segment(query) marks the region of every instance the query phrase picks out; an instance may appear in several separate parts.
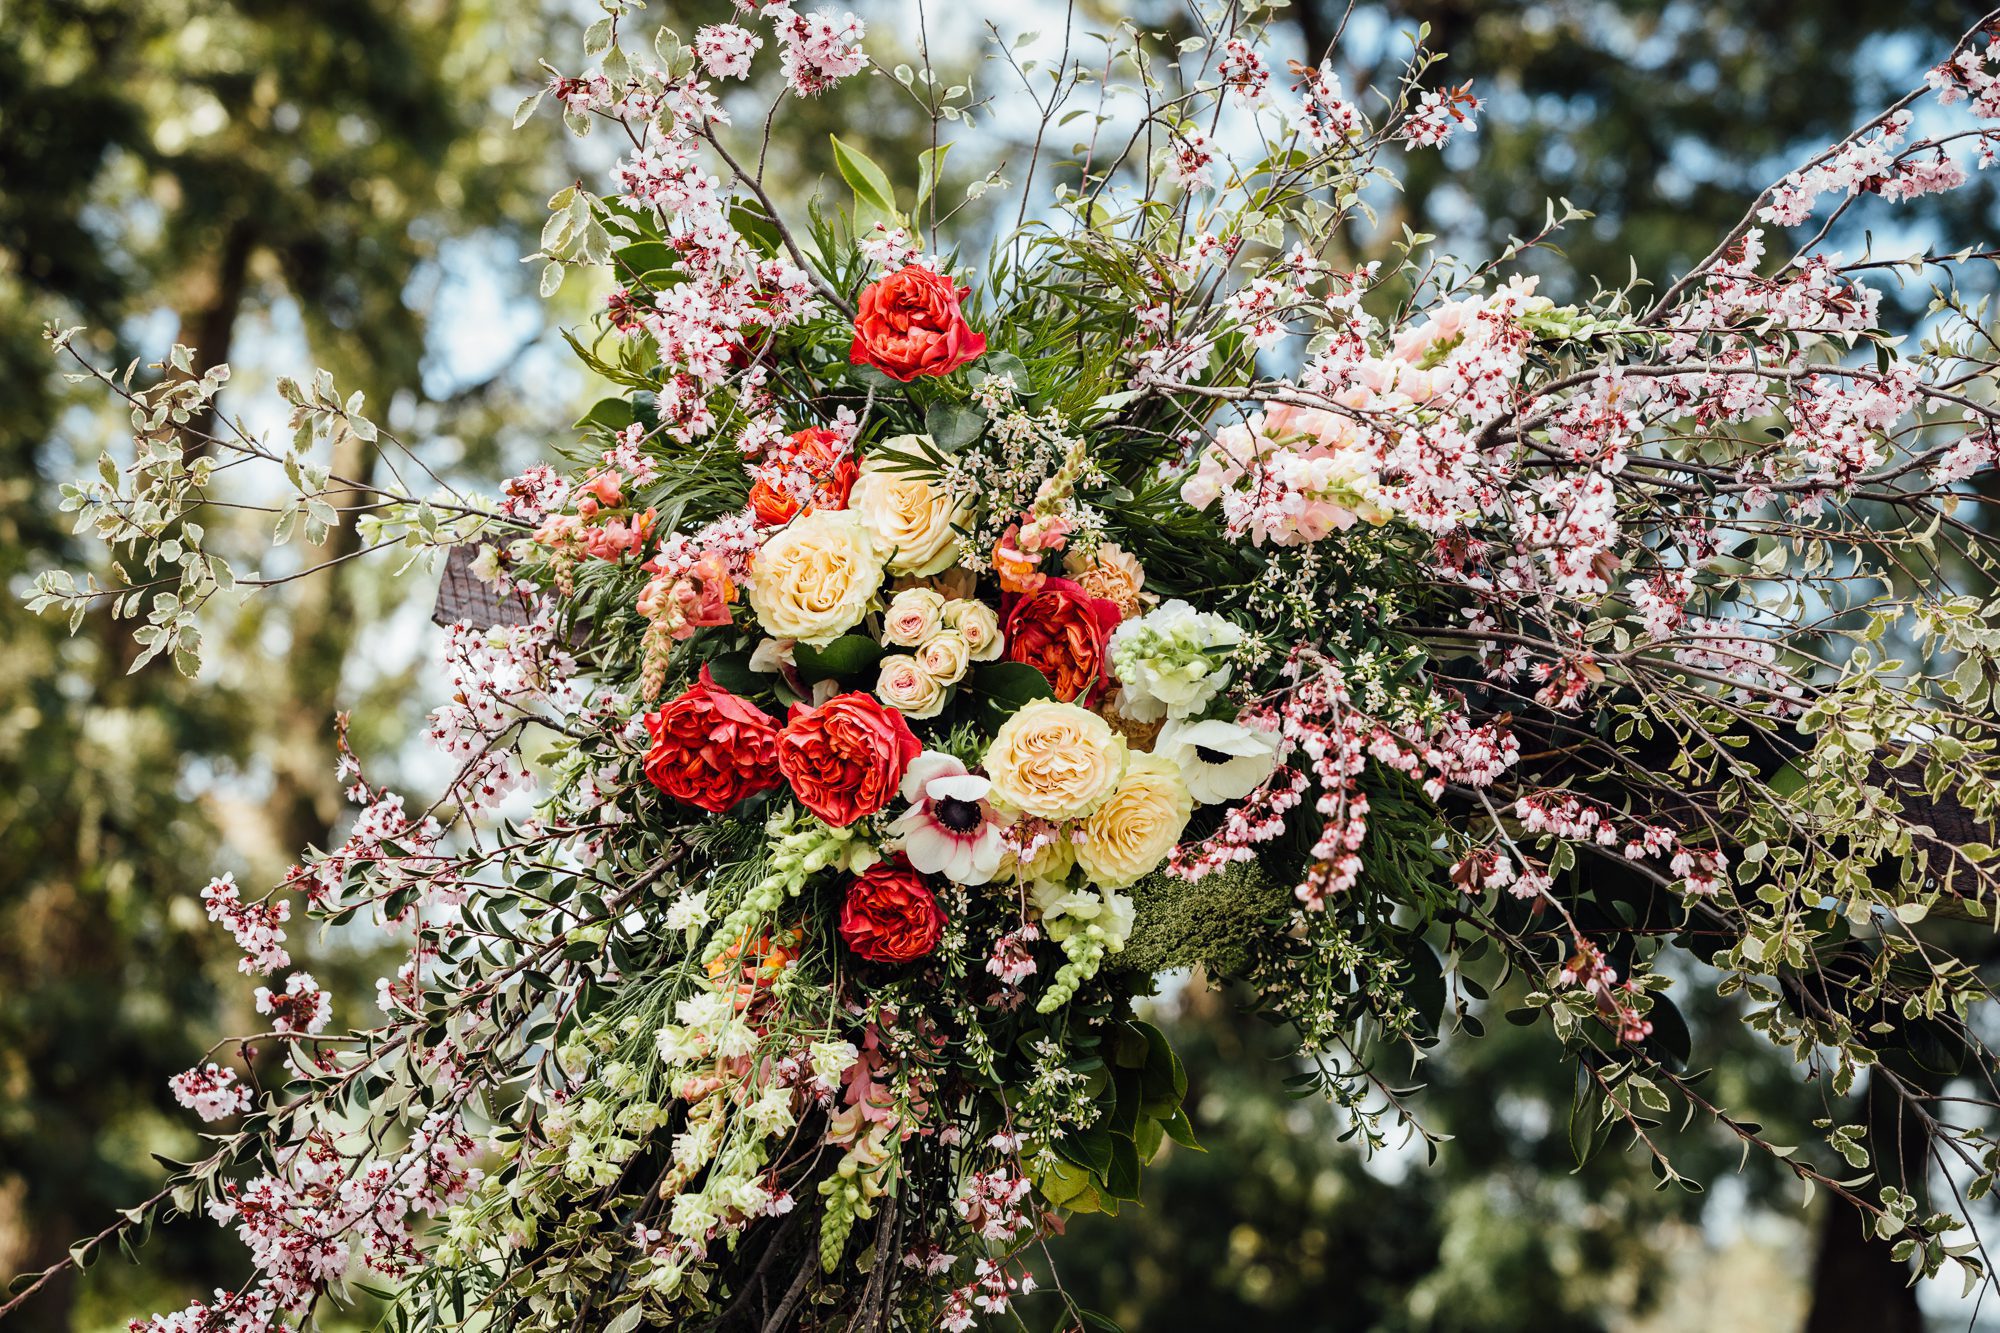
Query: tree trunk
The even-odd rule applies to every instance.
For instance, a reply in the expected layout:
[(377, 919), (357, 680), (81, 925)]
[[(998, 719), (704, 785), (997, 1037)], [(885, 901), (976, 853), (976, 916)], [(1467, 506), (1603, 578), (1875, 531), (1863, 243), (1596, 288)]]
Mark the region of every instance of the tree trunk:
[[(1819, 1246), (1813, 1270), (1811, 1304), (1803, 1333), (1924, 1333), (1924, 1323), (1912, 1281), (1913, 1266), (1892, 1257), (1894, 1243), (1876, 1238), (1868, 1221), (1839, 1199), (1827, 1198), (1821, 1213)], [(1871, 1194), (1881, 1184), (1893, 1184), (1923, 1201), (1927, 1196), (1927, 1144), (1921, 1121), (1904, 1106), (1887, 1080), (1870, 1073), (1865, 1100), (1867, 1142), (1877, 1178), (1863, 1188)]]
[[(193, 349), (192, 370), (196, 377), (229, 359), (234, 326), (247, 290), (249, 265), (259, 240), (253, 222), (241, 217), (227, 226), (212, 266), (192, 281), (181, 301), (176, 341)], [(105, 647), (115, 664), (113, 679), (123, 679), (142, 649), (131, 637), (137, 621), (115, 621), (105, 618)], [(210, 452), (206, 437), (215, 431), (219, 417), (212, 406), (188, 422), (183, 437), (183, 453), (190, 458)], [(147, 664), (150, 670), (173, 669), (166, 654)]]

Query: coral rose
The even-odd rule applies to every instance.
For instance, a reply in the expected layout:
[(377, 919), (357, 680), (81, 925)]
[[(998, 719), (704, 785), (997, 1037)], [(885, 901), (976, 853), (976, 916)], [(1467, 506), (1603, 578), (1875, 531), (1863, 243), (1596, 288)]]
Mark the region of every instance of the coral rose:
[(928, 956), (937, 948), (946, 924), (946, 916), (923, 877), (901, 855), (876, 863), (849, 884), (837, 924), (838, 933), (851, 951), (870, 962), (904, 964)]
[(1040, 699), (1022, 706), (1003, 723), (983, 759), (993, 799), (1008, 809), (1037, 818), (1057, 821), (1085, 816), (1112, 793), (1126, 765), (1127, 745), (1101, 717), (1073, 704)]
[(777, 764), (801, 805), (828, 824), (842, 828), (885, 808), (896, 793), (909, 763), (922, 749), (902, 715), (863, 693), (846, 693), (832, 698), (817, 707), (794, 706), (789, 721), (777, 738)]
[(917, 264), (909, 264), (861, 291), (850, 357), (852, 364), (871, 366), (904, 383), (921, 376), (942, 376), (986, 352), (986, 337), (972, 330), (962, 315), (961, 301), (970, 288), (959, 288), (952, 280)]
[(1092, 692), (1103, 682), (1109, 637), (1123, 619), (1117, 603), (1092, 596), (1070, 579), (1048, 578), (1038, 590), (1017, 599), (1011, 607), (1005, 625), (1007, 659), (1035, 667), (1047, 678), (1058, 699), (1068, 702)]
[(705, 666), (696, 685), (643, 719), (652, 740), (643, 768), (648, 779), (674, 799), (714, 812), (726, 811), (750, 795), (776, 787), (780, 780), (776, 745), (780, 730), (769, 716), (745, 699), (715, 685)]

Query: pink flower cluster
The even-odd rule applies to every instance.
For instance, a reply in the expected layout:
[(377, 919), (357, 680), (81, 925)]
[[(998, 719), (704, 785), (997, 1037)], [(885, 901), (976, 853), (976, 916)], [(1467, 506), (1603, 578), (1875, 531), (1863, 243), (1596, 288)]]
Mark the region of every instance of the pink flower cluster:
[(1253, 545), (1293, 545), (1317, 541), (1352, 527), (1363, 518), (1379, 523), (1386, 514), (1376, 501), (1381, 494), (1366, 430), (1345, 413), (1273, 404), (1247, 421), (1222, 428), (1200, 455), (1195, 472), (1181, 486), (1182, 499), (1198, 511), (1219, 503), (1226, 530), (1233, 536), (1247, 536)]
[(1222, 826), (1200, 842), (1178, 846), (1167, 860), (1168, 873), (1194, 882), (1231, 864), (1255, 859), (1257, 846), (1283, 835), (1287, 816), (1316, 785), (1315, 807), (1324, 822), (1306, 875), (1294, 895), (1311, 910), (1323, 909), (1327, 899), (1352, 887), (1365, 867), (1360, 853), (1368, 828), (1369, 800), (1360, 783), (1368, 759), (1419, 780), (1434, 800), (1450, 785), (1478, 788), (1492, 785), (1519, 758), (1519, 741), (1496, 722), (1475, 723), (1462, 710), (1428, 725), (1374, 719), (1355, 705), (1343, 669), (1311, 649), (1295, 649), (1284, 670), (1293, 685), (1274, 706), (1245, 709), (1238, 724), (1272, 730), (1280, 737), (1279, 763), (1269, 779), (1240, 803), (1224, 809)]
[(948, 1333), (963, 1333), (974, 1326), (980, 1314), (995, 1315), (1006, 1313), (1015, 1297), (1031, 1293), (1036, 1287), (1034, 1276), (1023, 1268), (1011, 1270), (1005, 1262), (983, 1258), (976, 1259), (972, 1281), (951, 1291), (945, 1300), (939, 1319), (939, 1326)]
[(259, 1275), (253, 1285), (236, 1294), (218, 1292), (216, 1305), (199, 1302), (176, 1314), (130, 1325), (135, 1333), (222, 1333), (261, 1333), (279, 1327), (279, 1312), (304, 1315), (327, 1287), (346, 1279), (353, 1263), (392, 1280), (404, 1276), (423, 1261), (408, 1220), (413, 1212), (434, 1215), (464, 1198), (481, 1174), (469, 1164), (476, 1145), (453, 1114), (438, 1110), (425, 1119), (399, 1158), (351, 1160), (327, 1130), (314, 1129), (280, 1151), (275, 1170), (241, 1185), (226, 1184), (224, 1199), (210, 1206), (210, 1214), (219, 1225), (234, 1223)]
[(258, 987), (253, 996), (257, 1013), (271, 1016), (273, 1030), (282, 1034), (316, 1035), (323, 1031), (331, 1018), (331, 996), (319, 987), (310, 973), (296, 972), (289, 976), (284, 991), (275, 993), (267, 987)]
[(244, 901), (231, 872), (212, 880), (200, 893), (208, 920), (224, 925), (245, 955), (238, 963), (239, 970), (247, 974), (270, 973), (290, 964), (290, 955), (282, 945), (285, 938), (284, 923), (290, 919), (290, 903), (280, 899), (252, 903)]
[(234, 1071), (211, 1062), (173, 1076), (169, 1081), (170, 1090), (180, 1106), (194, 1111), (204, 1122), (211, 1122), (251, 1110), (255, 1102), (250, 1089), (240, 1084)]
[(1004, 1243), (1033, 1228), (1036, 1221), (1031, 1210), (1022, 1206), (1029, 1202), (1033, 1186), (1028, 1178), (1005, 1166), (990, 1171), (970, 1173), (953, 1202), (953, 1210), (975, 1235), (988, 1242)]
[(830, 10), (801, 16), (787, 9), (771, 10), (781, 53), (781, 68), (788, 85), (799, 96), (815, 96), (866, 68), (870, 61), (860, 47), (866, 30), (862, 21), (850, 11), (836, 18)]
[(704, 69), (714, 78), (746, 78), (749, 74), (754, 53), (763, 46), (763, 40), (755, 33), (732, 22), (703, 26), (697, 32), (694, 50)]
[[(1758, 212), (1759, 220), (1782, 226), (1796, 226), (1809, 220), (1819, 199), (1831, 193), (1850, 198), (1861, 193), (1874, 193), (1896, 202), (1955, 189), (1966, 183), (1966, 170), (1939, 144), (1926, 141), (1913, 150), (1900, 151), (1912, 119), (1907, 109), (1890, 114), (1868, 132), (1844, 142), (1811, 166), (1787, 176), (1772, 192), (1772, 202)], [(1989, 96), (1983, 92), (1974, 105), (1987, 106)], [(1946, 83), (1947, 92), (1957, 85)]]
[(614, 561), (641, 552), (651, 534), (656, 512), (650, 508), (640, 511), (628, 507), (624, 491), (625, 478), (615, 469), (606, 468), (585, 479), (578, 488), (575, 514), (556, 514), (545, 518), (533, 536), (538, 544), (582, 558)]
[(1458, 87), (1424, 92), (1400, 129), (1399, 134), (1411, 147), (1442, 148), (1460, 128), (1470, 133), (1477, 129), (1473, 117), (1481, 105), (1480, 100), (1472, 95), (1469, 82)]
[(1622, 986), (1618, 984), (1616, 972), (1610, 965), (1601, 949), (1579, 937), (1576, 941), (1575, 951), (1558, 974), (1558, 984), (1565, 986), (1578, 986), (1597, 1000), (1599, 1009), (1611, 1023), (1621, 1041), (1632, 1043), (1644, 1041), (1653, 1032), (1653, 1024), (1626, 998), (1637, 992), (1629, 980)]

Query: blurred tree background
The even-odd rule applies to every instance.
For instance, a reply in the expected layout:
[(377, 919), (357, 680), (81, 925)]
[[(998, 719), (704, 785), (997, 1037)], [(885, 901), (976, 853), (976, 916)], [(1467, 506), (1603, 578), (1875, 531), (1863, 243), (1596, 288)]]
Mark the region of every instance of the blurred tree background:
[[(219, 668), (191, 683), (162, 668), (127, 675), (130, 627), (92, 618), (75, 639), (18, 607), (31, 571), (84, 558), (56, 509), (57, 485), (117, 438), (118, 419), (96, 392), (67, 386), (39, 343), (44, 322), (87, 323), (100, 362), (158, 357), (175, 339), (237, 369), (224, 410), (267, 412), (270, 377), (324, 364), (423, 449), (427, 466), (491, 483), (540, 451), (592, 395), (550, 331), (585, 314), (588, 291), (538, 303), (516, 258), (534, 249), (547, 194), (603, 164), (551, 133), (552, 119), (506, 128), (537, 54), (568, 55), (586, 6), (564, 0), (0, 0), (0, 570), (11, 595), (0, 602), (0, 1270), (36, 1269), (158, 1179), (148, 1153), (187, 1156), (193, 1134), (165, 1081), (247, 1017), (247, 991), (194, 896), (213, 873), (266, 881), (338, 826), (330, 718), (353, 707), (358, 741), (392, 773), (426, 702), (418, 646), (428, 583), (356, 561), (257, 599), (211, 633)], [(1135, 1332), (1269, 1324), (1309, 1331), (1917, 1330), (1918, 1300), (1841, 1216), (1802, 1204), (1788, 1175), (1705, 1130), (1683, 1135), (1678, 1152), (1710, 1193), (1656, 1192), (1642, 1161), (1611, 1152), (1576, 1170), (1569, 1134), (1570, 1084), (1545, 1033), (1505, 1022), (1510, 994), (1467, 998), (1485, 1041), (1448, 1038), (1418, 1071), (1394, 1071), (1441, 1142), (1432, 1165), (1420, 1144), (1364, 1162), (1326, 1104), (1289, 1097), (1287, 1041), (1220, 994), (1193, 983), (1161, 999), (1160, 1016), (1188, 1061), (1201, 1154), (1173, 1150), (1122, 1219), (1080, 1218), (1053, 1250), (1066, 1289)], [(1399, 63), (1419, 22), (1489, 103), (1478, 131), (1442, 161), (1418, 154), (1388, 221), (1438, 233), (1480, 256), (1541, 227), (1545, 199), (1562, 196), (1598, 216), (1566, 234), (1564, 267), (1542, 266), (1554, 294), (1682, 269), (1706, 252), (1793, 154), (1835, 139), (1912, 81), (1974, 15), (1950, 3), (1630, 0), (1300, 0), (1278, 40), (1301, 58), (1341, 39), (1333, 61), (1353, 88)], [(94, 1333), (240, 1275), (232, 1242), (199, 1222), (157, 1236), (146, 1271), (107, 1262), (37, 1298), (20, 1326)], [(1802, 1142), (1820, 1098), (1691, 976), (1681, 1000), (1719, 1099)], [(833, 128), (890, 164), (914, 161), (920, 117), (859, 80), (790, 122), (780, 155), (809, 165)], [(298, 940), (300, 957), (349, 997), (339, 1014), (365, 1022), (367, 939)], [(1966, 191), (1926, 217), (1961, 244), (1993, 215), (1990, 191)], [(877, 56), (915, 40), (902, 5), (857, 0)], [(1169, 6), (1089, 0), (1078, 25), (1182, 23)], [(686, 33), (729, 7), (705, 0), (652, 13)], [(335, 470), (366, 479), (391, 462), (361, 450)], [(934, 34), (932, 56), (962, 80), (1001, 73), (952, 61)], [(1946, 1294), (1928, 1300), (1938, 1327), (1969, 1323)]]
[[(392, 749), (416, 699), (408, 660), (385, 676), (358, 670), (357, 610), (381, 618), (385, 571), (357, 565), (301, 580), (220, 627), (226, 668), (190, 683), (159, 662), (130, 676), (132, 625), (94, 616), (76, 637), (24, 613), (18, 595), (32, 570), (85, 558), (56, 509), (57, 483), (92, 464), (119, 424), (101, 395), (67, 386), (40, 341), (45, 321), (89, 324), (88, 349), (101, 364), (158, 359), (175, 340), (195, 348), (198, 365), (235, 361), (247, 398), (273, 373), (324, 364), (394, 419), (433, 441), (433, 464), (497, 473), (522, 368), (509, 359), (466, 375), (463, 312), (450, 308), (472, 261), (484, 287), (531, 298), (512, 260), (533, 246), (544, 199), (566, 170), (556, 134), (507, 131), (523, 55), (564, 40), (568, 7), (439, 0), (6, 0), (0, 7), (0, 524), (0, 889), (0, 1270), (41, 1268), (108, 1214), (156, 1189), (155, 1151), (186, 1156), (192, 1136), (164, 1081), (196, 1060), (219, 1032), (247, 1027), (248, 994), (194, 895), (221, 870), (269, 882), (305, 843), (324, 843), (340, 811), (330, 732), (334, 709), (364, 702), (370, 740)], [(119, 1328), (130, 1315), (233, 1279), (242, 1259), (214, 1228), (189, 1224), (155, 1241), (155, 1269), (97, 1268), (80, 1285), (61, 1280), (19, 1317), (38, 1329)], [(340, 460), (336, 471), (365, 480), (386, 464), (366, 453)], [(307, 948), (314, 965), (339, 975), (341, 951)], [(561, 405), (521, 417), (561, 424)]]

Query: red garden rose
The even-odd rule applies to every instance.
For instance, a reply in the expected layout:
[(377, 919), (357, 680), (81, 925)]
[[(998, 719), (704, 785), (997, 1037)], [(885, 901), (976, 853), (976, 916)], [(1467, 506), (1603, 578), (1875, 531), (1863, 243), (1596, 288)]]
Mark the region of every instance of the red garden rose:
[(1115, 602), (1091, 596), (1072, 580), (1050, 577), (1036, 591), (1020, 596), (1013, 604), (1004, 625), (1008, 659), (1033, 666), (1047, 678), (1057, 698), (1070, 703), (1104, 682), (1108, 639), (1123, 617)]
[(643, 719), (653, 740), (645, 761), (645, 775), (672, 798), (715, 812), (728, 810), (746, 797), (780, 785), (777, 757), (778, 726), (768, 715), (748, 701), (715, 685), (705, 665), (697, 685)]
[(835, 696), (814, 709), (797, 704), (777, 740), (777, 764), (801, 804), (831, 826), (843, 827), (885, 808), (897, 792), (907, 766), (922, 750), (903, 715), (862, 692)]
[(851, 950), (864, 959), (877, 963), (904, 964), (928, 956), (937, 946), (946, 924), (946, 916), (924, 879), (901, 855), (877, 863), (850, 882), (838, 921), (838, 934)]
[(905, 383), (921, 376), (942, 376), (984, 353), (987, 348), (986, 336), (971, 329), (961, 313), (960, 302), (970, 288), (959, 288), (952, 280), (919, 265), (910, 264), (862, 290), (850, 354), (852, 364), (872, 366)]

